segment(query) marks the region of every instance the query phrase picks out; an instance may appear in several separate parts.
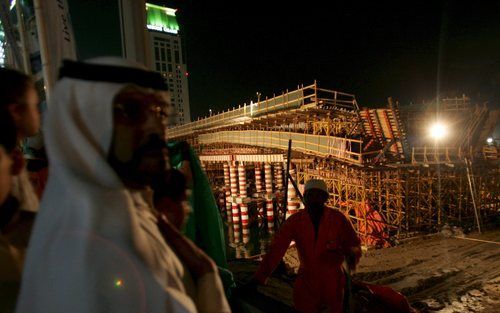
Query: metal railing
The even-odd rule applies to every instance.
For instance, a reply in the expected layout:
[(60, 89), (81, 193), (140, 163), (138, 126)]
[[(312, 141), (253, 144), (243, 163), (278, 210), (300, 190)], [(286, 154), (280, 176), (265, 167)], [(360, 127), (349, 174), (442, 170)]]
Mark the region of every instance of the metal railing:
[(304, 106), (308, 107), (312, 106), (319, 107), (323, 107), (345, 111), (356, 111), (358, 107), (353, 95), (336, 91), (318, 88), (316, 82), (308, 86), (303, 86), (299, 87), (295, 90), (285, 92), (280, 95), (260, 100), (255, 103), (246, 104), (230, 110), (204, 118), (182, 125), (173, 127), (168, 129), (168, 134), (169, 138), (176, 138), (190, 135), (196, 132), (203, 131), (209, 131), (214, 129), (248, 123), (254, 118), (261, 117), (270, 114), (288, 110), (299, 109)]
[(412, 164), (435, 164), (454, 163), (462, 160), (471, 153), (467, 154), (468, 151), (464, 151), (463, 149), (455, 147), (429, 147), (426, 146), (422, 147), (412, 147)]
[[(202, 130), (207, 131), (216, 128), (224, 127), (241, 124), (251, 121), (252, 118), (271, 113), (283, 110), (298, 108), (303, 105), (306, 100), (314, 98), (315, 84), (309, 86), (298, 88), (298, 89), (269, 99), (265, 99), (256, 103), (251, 102), (249, 105), (245, 105), (217, 114), (186, 124), (170, 128), (168, 131), (169, 138), (174, 138), (186, 136)], [(306, 90), (312, 90), (314, 94), (304, 96)]]
[(242, 130), (229, 130), (210, 133), (199, 134), (199, 142), (202, 144), (226, 143), (241, 144), (286, 150), (288, 146), (288, 140), (292, 139), (294, 151), (296, 151), (308, 154), (327, 157), (331, 156), (343, 161), (355, 164), (362, 164), (363, 160), (363, 154), (361, 151), (362, 141), (360, 140), (330, 136), (278, 131)]

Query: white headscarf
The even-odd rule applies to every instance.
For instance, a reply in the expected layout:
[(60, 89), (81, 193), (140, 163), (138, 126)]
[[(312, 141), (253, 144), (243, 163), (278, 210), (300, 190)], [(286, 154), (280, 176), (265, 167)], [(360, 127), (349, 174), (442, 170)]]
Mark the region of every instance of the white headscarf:
[[(157, 259), (158, 251), (172, 252), (162, 239), (152, 240), (158, 233), (151, 234), (143, 221), (148, 219), (139, 216), (134, 207), (134, 196), (127, 191), (113, 169), (108, 165), (106, 158), (111, 144), (113, 123), (112, 108), (113, 97), (126, 85), (116, 83), (89, 81), (65, 77), (56, 84), (44, 125), (45, 142), (50, 164), (49, 178), (32, 235), (25, 263), (21, 291), (16, 312), (121, 312), (192, 312), (196, 310), (194, 304), (185, 294), (177, 275), (168, 272), (168, 262), (179, 262), (175, 255), (171, 255), (161, 262)], [(88, 63), (143, 68), (133, 62), (115, 58), (98, 58)]]

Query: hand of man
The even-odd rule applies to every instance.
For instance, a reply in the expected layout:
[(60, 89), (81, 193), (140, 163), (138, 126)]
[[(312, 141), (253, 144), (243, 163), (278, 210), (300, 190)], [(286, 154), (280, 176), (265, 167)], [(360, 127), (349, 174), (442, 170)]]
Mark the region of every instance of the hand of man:
[(189, 161), (190, 159), (190, 145), (185, 141), (183, 141), (179, 143), (179, 149), (181, 153), (182, 159), (182, 160), (186, 160)]
[(164, 214), (160, 214), (158, 221), (158, 226), (166, 241), (174, 250), (180, 259), (185, 265), (195, 280), (196, 280), (208, 273), (216, 272), (217, 268), (213, 260), (190, 240), (179, 232), (172, 223), (168, 220)]

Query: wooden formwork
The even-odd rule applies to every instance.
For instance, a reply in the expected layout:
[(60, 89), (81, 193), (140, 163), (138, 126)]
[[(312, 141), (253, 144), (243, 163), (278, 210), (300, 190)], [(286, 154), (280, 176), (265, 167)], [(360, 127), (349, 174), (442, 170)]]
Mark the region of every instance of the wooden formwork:
[[(406, 210), (411, 213), (409, 221), (409, 229), (421, 230), (425, 227), (429, 231), (441, 226), (446, 223), (457, 225), (466, 225), (470, 227), (474, 225), (474, 207), (465, 166), (460, 164), (454, 164), (454, 166), (438, 165), (431, 167), (419, 167), (408, 172), (408, 206)], [(478, 201), (477, 206), (480, 221), (496, 213), (499, 208), (500, 192), (498, 168), (487, 164), (479, 164), (473, 168), (474, 173), (471, 178), (478, 187), (473, 191)]]
[[(329, 206), (339, 209), (350, 217), (353, 225), (364, 240), (369, 238), (377, 235), (370, 233), (368, 225), (375, 223), (384, 225), (384, 231), (388, 239), (406, 231), (406, 218), (404, 190), (405, 182), (400, 169), (381, 170), (367, 170), (363, 168), (334, 164), (314, 164), (309, 166), (297, 165), (296, 169), (298, 182), (303, 184), (310, 179), (316, 178), (323, 179), (326, 183), (330, 193)], [(379, 213), (376, 217), (369, 213), (371, 209)]]
[[(465, 165), (459, 164), (450, 165), (438, 164), (431, 166), (408, 166), (371, 168), (354, 166), (322, 159), (310, 160), (292, 159), (293, 178), (299, 186), (304, 185), (309, 179), (318, 178), (326, 182), (330, 195), (328, 205), (341, 211), (349, 218), (363, 240), (367, 244), (386, 245), (418, 233), (438, 231), (445, 224), (455, 225), (475, 229), (476, 223), (470, 188)], [(483, 162), (473, 166), (471, 178), (476, 186), (475, 193), (480, 223), (486, 223), (489, 217), (496, 214), (500, 208), (500, 169), (487, 162)], [(222, 162), (205, 162), (205, 167), (209, 178), (216, 190), (222, 190), (224, 186)], [(254, 169), (257, 162), (244, 162), (248, 184), (248, 195), (256, 195)], [(275, 215), (278, 219), (284, 216), (284, 212), (280, 210), (282, 191), (274, 189)], [(272, 166), (283, 166), (283, 162), (272, 162)], [(261, 199), (263, 195), (257, 195), (253, 200)], [(232, 159), (239, 159), (237, 155)], [(373, 232), (377, 227), (377, 233)]]
[[(298, 182), (302, 183), (312, 178), (319, 178), (325, 180), (330, 192), (330, 205), (341, 210), (350, 216), (355, 226), (361, 223), (368, 223), (367, 217), (355, 214), (364, 206), (368, 204), (380, 213), (389, 235), (399, 237), (406, 237), (415, 232), (426, 231), (435, 231), (445, 224), (474, 226), (474, 209), (465, 166), (456, 165), (452, 166), (440, 165), (430, 166), (403, 166), (396, 168), (388, 168), (370, 169), (334, 164), (327, 165), (320, 163), (296, 166)], [(487, 163), (481, 163), (474, 167), (474, 174), (472, 178), (477, 186), (476, 194), (480, 219), (484, 221), (499, 210), (500, 196), (500, 169)]]

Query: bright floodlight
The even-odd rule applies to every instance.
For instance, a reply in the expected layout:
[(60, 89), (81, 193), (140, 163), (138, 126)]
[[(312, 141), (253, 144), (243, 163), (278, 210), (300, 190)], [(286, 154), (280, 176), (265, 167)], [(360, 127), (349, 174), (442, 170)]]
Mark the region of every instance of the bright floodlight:
[(447, 135), (447, 131), (446, 126), (438, 122), (434, 123), (436, 124), (431, 125), (430, 130), (430, 136), (434, 139), (439, 140), (443, 138)]
[(493, 139), (494, 138), (491, 137), (487, 138), (487, 142), (488, 144), (492, 144), (493, 143)]

